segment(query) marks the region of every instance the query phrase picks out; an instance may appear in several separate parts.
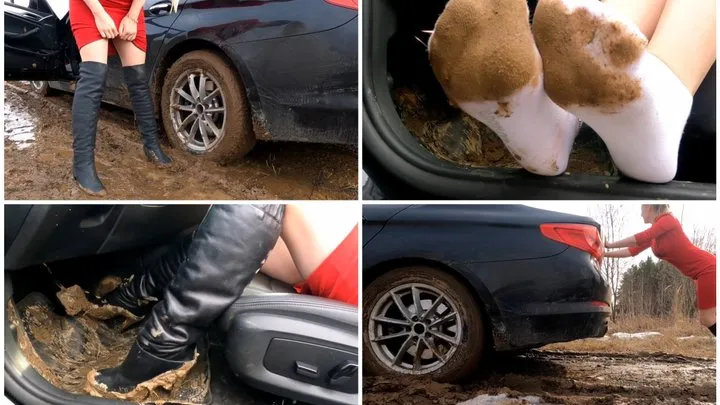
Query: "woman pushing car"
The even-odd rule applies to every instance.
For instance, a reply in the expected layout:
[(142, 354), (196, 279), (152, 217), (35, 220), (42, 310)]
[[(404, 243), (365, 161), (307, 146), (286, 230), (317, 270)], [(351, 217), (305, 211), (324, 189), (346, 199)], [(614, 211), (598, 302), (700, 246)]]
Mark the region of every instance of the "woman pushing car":
[(605, 248), (618, 250), (606, 251), (605, 257), (614, 258), (623, 258), (637, 255), (648, 248), (652, 248), (653, 253), (659, 258), (665, 260), (674, 266), (684, 275), (693, 279), (696, 286), (698, 313), (699, 321), (715, 335), (716, 331), (716, 256), (695, 246), (685, 234), (679, 221), (670, 211), (668, 205), (664, 204), (642, 205), (641, 214), (645, 223), (651, 224), (650, 228), (633, 236), (614, 242), (605, 242)]

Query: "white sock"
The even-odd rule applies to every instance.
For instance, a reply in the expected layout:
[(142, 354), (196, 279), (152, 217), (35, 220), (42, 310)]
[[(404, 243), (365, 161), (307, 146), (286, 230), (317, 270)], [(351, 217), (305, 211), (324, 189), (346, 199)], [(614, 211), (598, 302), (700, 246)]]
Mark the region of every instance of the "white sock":
[(579, 129), (578, 119), (555, 104), (544, 91), (543, 84), (542, 62), (530, 30), (528, 10), (526, 0), (450, 0), (437, 22), (428, 44), (431, 65), (450, 101), (471, 116), (486, 125), (497, 134), (518, 162), (528, 171), (542, 175), (558, 175), (566, 170), (573, 143)]
[(545, 88), (552, 99), (593, 128), (604, 141), (617, 167), (627, 176), (647, 182), (664, 183), (673, 179), (676, 173), (680, 139), (692, 106), (692, 95), (676, 75), (658, 58), (646, 51), (647, 40), (634, 23), (618, 12), (597, 0), (540, 0), (534, 17), (533, 31), (543, 59), (545, 74)]

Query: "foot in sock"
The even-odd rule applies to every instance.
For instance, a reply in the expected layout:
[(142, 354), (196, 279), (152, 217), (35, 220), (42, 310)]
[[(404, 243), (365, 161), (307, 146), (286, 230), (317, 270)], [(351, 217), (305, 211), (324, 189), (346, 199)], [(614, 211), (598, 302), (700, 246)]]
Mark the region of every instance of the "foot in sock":
[(450, 102), (494, 131), (519, 163), (530, 172), (543, 175), (557, 175), (565, 172), (573, 142), (579, 129), (579, 123), (576, 117), (560, 108), (548, 97), (543, 88), (542, 62), (531, 33), (527, 0), (450, 0), (437, 22), (428, 44), (430, 63)]
[(672, 180), (676, 173), (679, 144), (692, 104), (692, 95), (666, 64), (647, 51), (647, 40), (634, 23), (618, 12), (597, 0), (541, 0), (535, 12), (533, 26), (535, 41), (542, 57), (545, 89), (553, 101), (573, 114), (593, 128), (604, 141), (617, 167), (627, 176), (647, 182), (662, 183)]

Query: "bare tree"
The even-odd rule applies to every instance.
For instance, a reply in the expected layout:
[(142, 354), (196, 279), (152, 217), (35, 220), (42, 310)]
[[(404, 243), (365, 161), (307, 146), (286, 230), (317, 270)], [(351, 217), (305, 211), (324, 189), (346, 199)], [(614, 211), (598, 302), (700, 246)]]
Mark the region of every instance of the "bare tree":
[(697, 246), (702, 249), (710, 252), (714, 254), (716, 251), (716, 236), (715, 229), (711, 227), (707, 227), (700, 225), (696, 224), (693, 228), (692, 234), (690, 236), (691, 241)]
[[(627, 213), (624, 206), (620, 204), (602, 204), (589, 208), (589, 215), (601, 225), (602, 236), (604, 240), (614, 241), (627, 236), (622, 234), (623, 225), (626, 220)], [(613, 297), (612, 314), (613, 321), (615, 321), (616, 312), (615, 307), (618, 300), (618, 295), (620, 287), (623, 266), (620, 259), (612, 258), (604, 258), (601, 272), (610, 285)]]

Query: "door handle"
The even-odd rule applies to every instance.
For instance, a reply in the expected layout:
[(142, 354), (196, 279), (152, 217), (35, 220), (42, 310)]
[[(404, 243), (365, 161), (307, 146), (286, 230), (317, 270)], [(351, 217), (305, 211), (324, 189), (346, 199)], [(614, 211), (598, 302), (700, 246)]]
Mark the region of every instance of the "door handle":
[(152, 6), (148, 9), (149, 14), (160, 15), (169, 13), (173, 5), (169, 2), (162, 2), (164, 3), (159, 3)]

